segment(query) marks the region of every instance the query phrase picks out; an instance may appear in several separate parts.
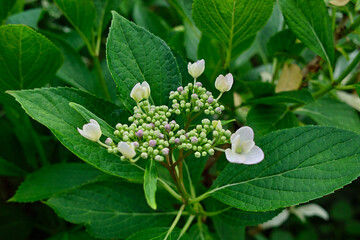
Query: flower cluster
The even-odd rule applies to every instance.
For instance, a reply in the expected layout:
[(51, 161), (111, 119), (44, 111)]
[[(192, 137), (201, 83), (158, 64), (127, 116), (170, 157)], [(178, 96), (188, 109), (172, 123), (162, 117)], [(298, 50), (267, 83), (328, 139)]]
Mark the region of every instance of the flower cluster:
[[(205, 66), (204, 59), (193, 63), (189, 63), (188, 68), (189, 74), (194, 78), (194, 82), (170, 92), (169, 98), (171, 102), (171, 106), (155, 106), (149, 102), (151, 91), (150, 85), (146, 82), (136, 84), (130, 94), (137, 104), (134, 108), (134, 115), (128, 118), (130, 124), (118, 123), (114, 135), (120, 140), (117, 144), (113, 139), (107, 138), (103, 144), (100, 140), (102, 134), (100, 125), (93, 119), (89, 123), (84, 125), (83, 130), (78, 129), (79, 133), (86, 138), (107, 148), (108, 152), (114, 154), (121, 154), (120, 159), (135, 162), (141, 159), (153, 159), (159, 162), (168, 161), (175, 150), (191, 153), (197, 158), (215, 154), (215, 150), (224, 151), (229, 162), (247, 164), (256, 164), (263, 160), (264, 154), (260, 148), (256, 146), (253, 140), (254, 134), (250, 127), (242, 127), (233, 134), (228, 130), (223, 129), (221, 121), (204, 118), (196, 125), (190, 125), (193, 121), (202, 114), (209, 115), (221, 114), (225, 107), (218, 102), (223, 93), (229, 91), (233, 84), (233, 77), (230, 73), (225, 76), (221, 75), (215, 80), (215, 86), (220, 92), (217, 98), (200, 83), (197, 79), (204, 72)], [(216, 147), (231, 142), (231, 148), (225, 150)], [(182, 115), (183, 119), (179, 119)]]

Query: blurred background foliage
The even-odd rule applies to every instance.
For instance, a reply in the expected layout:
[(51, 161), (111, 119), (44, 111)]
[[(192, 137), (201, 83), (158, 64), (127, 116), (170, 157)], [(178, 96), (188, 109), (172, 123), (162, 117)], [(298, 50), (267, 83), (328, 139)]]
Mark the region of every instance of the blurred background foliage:
[[(244, 124), (251, 125), (259, 137), (275, 129), (310, 124), (338, 126), (360, 132), (360, 122), (359, 118), (360, 104), (355, 90), (340, 86), (337, 91), (333, 91), (319, 101), (298, 109), (294, 114), (283, 109), (283, 105), (277, 103), (267, 107), (262, 102), (251, 108), (253, 102), (286, 90), (308, 89), (313, 93), (329, 83), (328, 67), (325, 62), (303, 44), (286, 25), (278, 4), (276, 4), (271, 16), (264, 27), (254, 36), (241, 43), (239, 48), (234, 49), (229, 62), (224, 48), (217, 40), (202, 34), (195, 24), (192, 12), (192, 0), (109, 0), (109, 5), (105, 8), (103, 21), (94, 20), (101, 29), (96, 33), (98, 37), (91, 52), (84, 38), (74, 29), (73, 25), (56, 4), (50, 0), (0, 0), (0, 23), (4, 25), (13, 24), (25, 24), (50, 39), (62, 53), (61, 66), (54, 76), (38, 87), (59, 86), (70, 86), (88, 91), (100, 97), (107, 98), (122, 107), (116, 95), (116, 87), (107, 67), (105, 52), (106, 40), (109, 30), (111, 15), (110, 10), (115, 10), (123, 16), (148, 30), (165, 41), (172, 49), (182, 70), (186, 73), (186, 62), (204, 58), (206, 62), (205, 75), (200, 79), (208, 89), (212, 89), (216, 76), (229, 72), (233, 73), (236, 81), (232, 94), (227, 94), (223, 100), (228, 111), (225, 118), (239, 120), (233, 125), (235, 129)], [(70, 224), (61, 219), (47, 206), (41, 202), (27, 203), (8, 203), (25, 176), (49, 164), (81, 161), (60, 144), (47, 128), (32, 120), (25, 113), (4, 91), (9, 89), (1, 89), (0, 127), (1, 131), (0, 146), (0, 238), (5, 240), (40, 239), (62, 240), (69, 239), (94, 239), (85, 232), (84, 226)], [(360, 183), (358, 179), (349, 186), (321, 199), (314, 201), (324, 207), (330, 213), (330, 221), (310, 217), (304, 225), (293, 214), (288, 221), (280, 227), (263, 231), (257, 227), (248, 227), (246, 238), (259, 240), (266, 239), (296, 240), (335, 239), (360, 239), (360, 197), (359, 193)], [(328, 10), (332, 20), (332, 30), (335, 36), (336, 47), (334, 77), (339, 78), (359, 52), (360, 38), (358, 9), (354, 3), (341, 7), (330, 6)], [(211, 160), (206, 166), (202, 178), (205, 186), (209, 186), (216, 173), (226, 161), (219, 161), (216, 169), (212, 168)], [(355, 68), (345, 80), (347, 86), (360, 82), (359, 68)], [(214, 227), (210, 219), (203, 219), (208, 223), (210, 236), (217, 239)], [(104, 0), (93, 0), (96, 10), (103, 9)], [(96, 79), (103, 79), (108, 87), (108, 92), (102, 91), (101, 82)], [(184, 82), (193, 81), (184, 74)], [(278, 111), (282, 117), (270, 115)], [(303, 101), (307, 94), (299, 96)], [(290, 84), (288, 79), (295, 79)], [(79, 9), (85, 13), (87, 9)]]

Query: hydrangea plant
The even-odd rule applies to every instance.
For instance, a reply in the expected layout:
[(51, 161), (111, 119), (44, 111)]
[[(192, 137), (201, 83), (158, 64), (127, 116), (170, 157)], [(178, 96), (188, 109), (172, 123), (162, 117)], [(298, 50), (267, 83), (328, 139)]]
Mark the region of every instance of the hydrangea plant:
[[(68, 222), (78, 225), (74, 231), (81, 230), (82, 238), (115, 239), (245, 239), (245, 226), (255, 226), (257, 232), (282, 225), (292, 213), (304, 223), (307, 217), (318, 216), (325, 220), (329, 219), (327, 212), (319, 205), (308, 202), (330, 194), (355, 180), (360, 174), (360, 136), (358, 107), (353, 101), (360, 88), (349, 76), (355, 76), (355, 68), (360, 60), (359, 51), (350, 53), (348, 64), (336, 63), (335, 43), (356, 30), (360, 23), (359, 17), (347, 27), (334, 33), (337, 11), (350, 1), (296, 0), (279, 0), (277, 4), (272, 0), (193, 0), (189, 6), (183, 1), (169, 0), (170, 4), (184, 21), (183, 26), (175, 27), (168, 36), (157, 29), (152, 29), (146, 22), (159, 23), (158, 18), (141, 9), (141, 1), (134, 2), (134, 18), (143, 28), (114, 11), (114, 0), (53, 0), (64, 16), (78, 33), (81, 46), (76, 50), (76, 43), (69, 34), (66, 41), (51, 33), (45, 32), (41, 34), (26, 26), (9, 24), (0, 27), (0, 96), (7, 113), (17, 125), (16, 131), (22, 146), (29, 154), (34, 173), (29, 174), (9, 202), (28, 202), (41, 201), (53, 210), (56, 215)], [(43, 145), (44, 140), (37, 135), (28, 116), (45, 126), (66, 149), (62, 149), (52, 137), (45, 138), (53, 144)], [(273, 28), (265, 23), (280, 22), (284, 29), (275, 32), (271, 38), (266, 34)], [(101, 45), (105, 46), (104, 29), (111, 18), (111, 25), (106, 41), (106, 51), (101, 52)], [(330, 18), (326, 3), (333, 8), (333, 22)], [(345, 54), (346, 49), (336, 45), (338, 52)], [(39, 155), (30, 156), (34, 147)], [(87, 67), (78, 52), (89, 62)], [(166, 42), (150, 32), (157, 32)], [(45, 135), (50, 133), (36, 125)], [(260, 48), (265, 40), (268, 48)], [(0, 166), (5, 166), (4, 162), (0, 157)], [(250, 71), (243, 70), (253, 64)], [(343, 100), (331, 98), (332, 94)], [(56, 161), (48, 160), (50, 154)], [(17, 121), (19, 113), (23, 120)]]

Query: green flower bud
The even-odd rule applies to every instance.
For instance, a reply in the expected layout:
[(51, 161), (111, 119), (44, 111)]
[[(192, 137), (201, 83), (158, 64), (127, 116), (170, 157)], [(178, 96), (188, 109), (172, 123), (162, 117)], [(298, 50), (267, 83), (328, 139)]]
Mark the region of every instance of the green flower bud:
[(208, 151), (209, 155), (212, 155), (210, 156), (214, 155), (215, 152), (214, 149), (209, 149)]
[(199, 152), (195, 152), (195, 154), (194, 154), (196, 158), (200, 158), (201, 157), (201, 153)]
[(116, 129), (119, 130), (121, 129), (122, 125), (123, 124), (119, 123), (116, 125)]
[(207, 156), (207, 152), (205, 151), (202, 152), (202, 157), (206, 157)]
[(142, 155), (140, 155), (142, 159), (147, 159), (148, 158), (148, 154), (144, 152), (142, 153), (140, 154)]
[(218, 131), (213, 131), (213, 136), (216, 137), (219, 135)]

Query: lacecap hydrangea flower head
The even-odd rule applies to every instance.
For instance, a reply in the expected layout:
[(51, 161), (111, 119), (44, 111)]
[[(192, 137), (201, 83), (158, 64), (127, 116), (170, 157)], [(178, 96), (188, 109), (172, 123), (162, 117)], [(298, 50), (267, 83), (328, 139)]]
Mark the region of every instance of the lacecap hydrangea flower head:
[[(100, 141), (102, 134), (99, 123), (93, 119), (78, 130), (82, 136), (105, 147), (112, 154), (118, 154), (121, 160), (127, 160), (133, 163), (141, 159), (153, 159), (165, 166), (173, 166), (178, 160), (173, 158), (174, 151), (181, 151), (182, 156), (193, 154), (196, 158), (214, 155), (215, 151), (225, 151), (226, 158), (230, 163), (245, 164), (255, 164), (261, 162), (264, 158), (264, 152), (254, 143), (254, 131), (249, 127), (242, 127), (234, 133), (224, 129), (220, 120), (211, 120), (219, 116), (225, 108), (219, 101), (222, 95), (232, 88), (234, 80), (231, 73), (218, 76), (215, 82), (215, 87), (220, 93), (216, 97), (197, 80), (205, 70), (205, 60), (201, 60), (188, 64), (188, 71), (195, 81), (185, 86), (180, 86), (169, 93), (170, 105), (157, 106), (149, 102), (151, 91), (151, 85), (145, 81), (134, 86), (130, 94), (136, 103), (133, 116), (129, 117), (129, 123), (118, 123), (114, 134), (119, 140), (107, 138), (104, 143)], [(231, 144), (231, 147), (225, 150), (217, 147), (226, 144)], [(198, 124), (194, 125), (192, 121), (206, 115)], [(181, 124), (176, 121), (183, 116)]]

